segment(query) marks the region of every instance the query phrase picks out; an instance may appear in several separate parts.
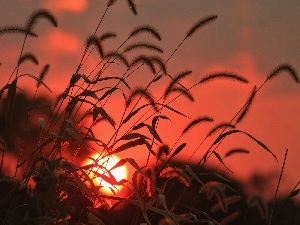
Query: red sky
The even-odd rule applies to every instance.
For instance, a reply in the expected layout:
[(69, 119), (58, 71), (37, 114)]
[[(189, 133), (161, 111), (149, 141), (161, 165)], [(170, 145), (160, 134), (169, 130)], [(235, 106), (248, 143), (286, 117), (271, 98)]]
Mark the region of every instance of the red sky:
[[(182, 40), (189, 28), (202, 18), (214, 14), (218, 15), (218, 19), (196, 33), (184, 43), (168, 64), (168, 71), (172, 76), (189, 69), (194, 72), (183, 83), (189, 87), (209, 73), (217, 71), (228, 71), (243, 75), (249, 80), (249, 84), (239, 84), (225, 80), (209, 83), (191, 90), (197, 102), (191, 103), (183, 99), (174, 102), (171, 106), (177, 107), (193, 119), (202, 115), (212, 116), (216, 122), (229, 121), (247, 99), (255, 84), (259, 86), (273, 69), (283, 63), (290, 63), (296, 70), (300, 71), (300, 38), (299, 21), (300, 3), (296, 0), (283, 1), (275, 0), (256, 1), (244, 0), (228, 1), (168, 0), (137, 1), (138, 16), (133, 16), (124, 0), (120, 0), (107, 12), (98, 34), (110, 31), (117, 33), (118, 37), (105, 43), (105, 50), (112, 50), (123, 42), (134, 27), (144, 24), (150, 24), (159, 30), (163, 38), (159, 44), (153, 37), (146, 40), (160, 45), (164, 50), (163, 58), (167, 59), (170, 54)], [(285, 188), (294, 186), (300, 179), (300, 156), (299, 152), (300, 140), (300, 88), (287, 73), (283, 73), (269, 82), (257, 95), (254, 104), (245, 120), (238, 128), (249, 133), (266, 144), (278, 157), (279, 163), (257, 145), (238, 134), (226, 140), (217, 151), (223, 156), (231, 147), (244, 147), (251, 151), (250, 155), (233, 156), (225, 162), (234, 171), (236, 176), (246, 180), (253, 172), (269, 173), (275, 170), (279, 174), (285, 150), (289, 149), (286, 169), (284, 174)], [(85, 38), (93, 33), (106, 7), (106, 1), (73, 0), (69, 1), (51, 0), (32, 1), (28, 0), (18, 1), (0, 1), (0, 25), (22, 25), (33, 10), (43, 7), (52, 10), (57, 17), (59, 24), (59, 28), (54, 28), (44, 21), (38, 23), (36, 29), (40, 36), (39, 40), (30, 40), (27, 48), (38, 56), (41, 65), (51, 63), (51, 69), (45, 81), (58, 95), (75, 71), (83, 52)], [(22, 42), (22, 35), (9, 35), (1, 37), (0, 73), (1, 72), (0, 82), (4, 84), (15, 65)], [(174, 119), (173, 124), (167, 121), (162, 121), (162, 136), (172, 146), (179, 134), (190, 120), (170, 115)], [(184, 138), (189, 144), (187, 149), (180, 156), (182, 160), (187, 160), (211, 126), (203, 125), (195, 128)], [(100, 59), (96, 54), (92, 54), (82, 71), (88, 74)], [(109, 111), (117, 117), (117, 104), (124, 104), (119, 98), (115, 98)], [(129, 80), (131, 86), (144, 83), (146, 78), (141, 75)], [(165, 83), (151, 91), (159, 93), (168, 83), (167, 78)], [(28, 65), (29, 72), (36, 73), (41, 69)], [(202, 155), (199, 151), (194, 158), (195, 162)], [(26, 90), (28, 80), (22, 82)], [(116, 67), (110, 72), (118, 74)], [(139, 163), (143, 163), (144, 159), (138, 158)]]

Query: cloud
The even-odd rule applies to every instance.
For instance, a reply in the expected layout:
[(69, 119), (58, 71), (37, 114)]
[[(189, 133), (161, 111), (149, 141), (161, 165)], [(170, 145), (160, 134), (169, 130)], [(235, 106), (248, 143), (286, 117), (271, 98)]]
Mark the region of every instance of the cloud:
[(86, 10), (87, 9), (88, 1), (86, 0), (51, 0), (47, 0), (44, 5), (44, 6), (53, 10), (67, 11), (74, 12), (82, 12)]
[(48, 49), (46, 50), (52, 51), (70, 54), (78, 53), (79, 48), (80, 50), (81, 41), (76, 35), (59, 30), (54, 30), (49, 33), (45, 42), (42, 43), (42, 47)]

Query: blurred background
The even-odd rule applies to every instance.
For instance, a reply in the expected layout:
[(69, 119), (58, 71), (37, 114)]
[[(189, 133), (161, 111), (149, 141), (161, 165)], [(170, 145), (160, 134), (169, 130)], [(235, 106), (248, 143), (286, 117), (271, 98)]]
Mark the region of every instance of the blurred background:
[[(277, 0), (236, 0), (228, 1), (168, 0), (136, 1), (138, 14), (134, 16), (124, 0), (119, 0), (106, 14), (97, 34), (101, 34), (109, 31), (117, 34), (116, 38), (107, 41), (104, 46), (105, 51), (113, 50), (124, 41), (135, 27), (149, 23), (161, 33), (162, 38), (160, 42), (146, 35), (144, 40), (160, 45), (164, 51), (162, 58), (166, 60), (183, 39), (190, 27), (205, 16), (218, 14), (218, 19), (198, 31), (185, 42), (167, 64), (168, 73), (173, 76), (183, 71), (192, 70), (192, 75), (183, 82), (188, 88), (210, 73), (218, 71), (226, 71), (239, 74), (250, 80), (247, 85), (224, 80), (209, 83), (195, 88), (191, 91), (196, 99), (194, 103), (178, 100), (173, 102), (171, 106), (179, 109), (193, 119), (202, 115), (208, 115), (218, 122), (230, 121), (247, 100), (254, 86), (260, 86), (272, 70), (284, 63), (292, 65), (296, 71), (300, 71), (300, 31), (299, 27), (300, 15), (300, 3), (296, 0), (283, 1)], [(217, 150), (222, 157), (230, 148), (243, 147), (250, 151), (250, 154), (232, 156), (225, 160), (226, 165), (235, 173), (229, 175), (244, 182), (249, 192), (263, 192), (267, 199), (273, 199), (284, 156), (285, 150), (289, 149), (280, 192), (287, 195), (300, 179), (300, 120), (299, 116), (300, 106), (300, 89), (288, 73), (283, 72), (267, 83), (257, 95), (253, 105), (244, 121), (237, 128), (249, 133), (267, 145), (277, 155), (278, 163), (272, 156), (251, 140), (239, 134), (227, 138)], [(46, 84), (52, 89), (53, 93), (49, 93), (44, 87), (39, 90), (40, 94), (53, 98), (63, 91), (77, 67), (84, 51), (86, 38), (93, 33), (106, 9), (107, 1), (99, 0), (17, 0), (7, 1), (1, 0), (0, 5), (0, 26), (11, 25), (24, 26), (29, 15), (35, 10), (45, 8), (51, 10), (58, 20), (58, 28), (54, 28), (45, 20), (40, 20), (35, 29), (39, 35), (39, 39), (29, 38), (25, 50), (32, 52), (38, 57), (40, 63), (37, 67), (29, 64), (23, 67), (20, 73), (38, 74), (44, 64), (50, 63), (50, 70), (45, 80)], [(0, 82), (3, 87), (16, 65), (22, 45), (23, 35), (1, 35), (0, 50)], [(211, 128), (205, 125), (190, 131), (189, 135), (181, 140), (188, 142), (187, 148), (178, 156), (178, 160), (184, 162), (197, 163), (208, 145), (203, 145), (199, 151), (189, 160), (195, 149)], [(191, 120), (171, 115), (174, 124), (163, 121), (159, 130), (163, 139), (172, 146), (183, 129)], [(82, 72), (88, 74), (94, 69), (99, 60), (98, 54), (92, 54), (86, 62)], [(118, 117), (118, 107), (124, 107), (124, 99), (116, 97), (109, 110), (113, 116)], [(35, 81), (24, 79), (19, 82), (22, 89), (33, 95)], [(148, 79), (142, 75), (129, 79), (130, 86), (141, 85)], [(260, 188), (249, 184), (260, 179), (272, 179), (271, 184)], [(159, 96), (169, 82), (166, 78), (166, 83), (157, 85), (152, 91)], [(137, 154), (133, 152), (141, 166), (146, 162), (144, 154)], [(117, 76), (121, 74), (116, 68), (109, 71)], [(216, 168), (216, 161), (210, 160), (209, 164)], [(223, 167), (219, 166), (221, 170), (226, 171)], [(99, 133), (101, 137), (107, 134)], [(12, 163), (3, 165), (9, 167)], [(176, 129), (170, 128), (176, 125)]]

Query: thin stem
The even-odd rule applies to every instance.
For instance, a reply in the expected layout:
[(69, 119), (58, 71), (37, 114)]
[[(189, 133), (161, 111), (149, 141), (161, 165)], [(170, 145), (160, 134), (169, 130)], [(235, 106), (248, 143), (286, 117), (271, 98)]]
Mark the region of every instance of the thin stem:
[(276, 200), (278, 193), (279, 188), (281, 180), (282, 180), (282, 176), (285, 165), (288, 152), (288, 149), (286, 149), (283, 163), (281, 170), (281, 171), (278, 182), (276, 189), (275, 195), (273, 201), (271, 211), (270, 213), (268, 225), (271, 225), (273, 213), (274, 212), (274, 208)]

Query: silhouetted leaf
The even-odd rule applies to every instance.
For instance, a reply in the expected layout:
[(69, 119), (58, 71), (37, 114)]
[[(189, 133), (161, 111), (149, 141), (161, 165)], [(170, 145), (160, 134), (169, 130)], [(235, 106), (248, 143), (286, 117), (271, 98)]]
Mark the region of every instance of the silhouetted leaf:
[(115, 154), (121, 152), (130, 148), (136, 147), (140, 145), (144, 145), (145, 143), (145, 139), (141, 138), (131, 141), (128, 142), (120, 146), (111, 152), (110, 154)]
[(226, 123), (221, 123), (212, 128), (209, 132), (207, 136), (210, 136), (220, 129), (230, 128), (234, 129), (235, 127), (235, 126), (229, 123), (224, 122)]
[[(156, 137), (157, 140), (159, 140), (161, 142), (162, 142), (161, 139), (158, 134), (156, 130), (156, 126), (158, 125), (156, 125), (159, 119), (170, 120), (169, 118), (163, 115), (161, 115), (153, 117), (152, 122), (152, 127), (154, 135), (152, 136)], [(159, 138), (157, 139), (157, 136)]]
[(184, 114), (169, 106), (165, 104), (163, 104), (157, 103), (157, 105), (163, 106), (163, 107), (168, 109), (174, 112), (187, 118), (190, 118)]
[(294, 197), (299, 194), (300, 190), (300, 189), (297, 189), (293, 191), (289, 194), (288, 198)]
[(123, 121), (123, 125), (124, 124), (127, 122), (133, 117), (142, 109), (148, 106), (153, 106), (150, 104), (146, 104), (144, 105), (143, 105), (135, 110), (128, 114)]
[(104, 173), (107, 173), (108, 175), (108, 176), (93, 170), (92, 173), (94, 173), (94, 174), (97, 178), (101, 178), (102, 179), (108, 183), (112, 185), (125, 185), (123, 184), (127, 183), (127, 180), (123, 179), (122, 179), (119, 181), (117, 181), (113, 174), (108, 170)]
[(131, 166), (135, 168), (135, 170), (140, 172), (141, 170), (141, 169), (134, 159), (132, 158), (126, 158), (126, 160)]
[(110, 171), (117, 168), (125, 165), (125, 163), (129, 163), (134, 169), (135, 167), (135, 169), (140, 171), (141, 169), (134, 159), (130, 158), (126, 158), (124, 159), (120, 159), (120, 161), (116, 163), (113, 167), (110, 168)]
[(239, 153), (245, 154), (249, 154), (249, 151), (248, 150), (237, 148), (239, 149), (233, 149), (229, 151), (225, 154), (224, 158), (227, 157), (228, 157), (235, 154), (241, 154)]
[(225, 164), (221, 156), (215, 151), (211, 152), (214, 154), (220, 163), (224, 165), (225, 168), (229, 170), (229, 171), (233, 173)]
[(162, 141), (158, 134), (153, 128), (153, 127), (149, 125), (144, 123), (141, 123), (139, 124), (134, 127), (133, 126), (133, 130), (135, 130), (139, 129), (143, 127), (146, 127), (148, 130), (152, 135), (155, 139), (162, 143)]
[(132, 128), (132, 130), (136, 130), (141, 129), (141, 128), (146, 126), (146, 124), (144, 123), (140, 123), (136, 125)]
[(99, 99), (95, 93), (94, 91), (85, 89), (84, 91), (83, 89), (83, 93), (82, 91), (78, 96), (78, 97), (82, 96), (87, 97), (91, 97), (97, 100), (99, 100)]
[(115, 123), (113, 119), (109, 116), (103, 107), (99, 107), (95, 105), (94, 106), (94, 110), (98, 113), (106, 120), (114, 127), (115, 127)]
[(155, 77), (152, 81), (153, 83), (156, 82), (162, 78), (162, 75), (159, 75)]
[(125, 135), (118, 140), (128, 140), (140, 138), (146, 139), (150, 139), (150, 138), (142, 134), (138, 133), (130, 133), (126, 135)]
[(227, 136), (232, 134), (235, 133), (242, 133), (246, 135), (256, 142), (258, 144), (267, 151), (272, 154), (272, 155), (278, 162), (276, 155), (263, 143), (255, 138), (251, 135), (245, 132), (238, 130), (232, 130), (230, 131), (229, 131), (220, 135), (215, 141), (213, 144), (214, 145), (221, 141), (221, 140)]
[(15, 106), (15, 102), (16, 94), (17, 84), (18, 78), (16, 78), (10, 85), (9, 83), (7, 94), (7, 104), (4, 110), (5, 110), (4, 119), (5, 123), (8, 129), (12, 124), (13, 120), (13, 118), (14, 114), (15, 116), (14, 110)]
[(174, 152), (173, 152), (171, 157), (173, 157), (177, 155), (177, 154), (181, 152), (186, 145), (186, 143), (183, 143), (175, 149)]
[(130, 90), (131, 89), (129, 85), (125, 80), (125, 79), (118, 77), (103, 77), (105, 78), (101, 78), (94, 80), (97, 82), (108, 80), (111, 80), (116, 79), (120, 81)]

